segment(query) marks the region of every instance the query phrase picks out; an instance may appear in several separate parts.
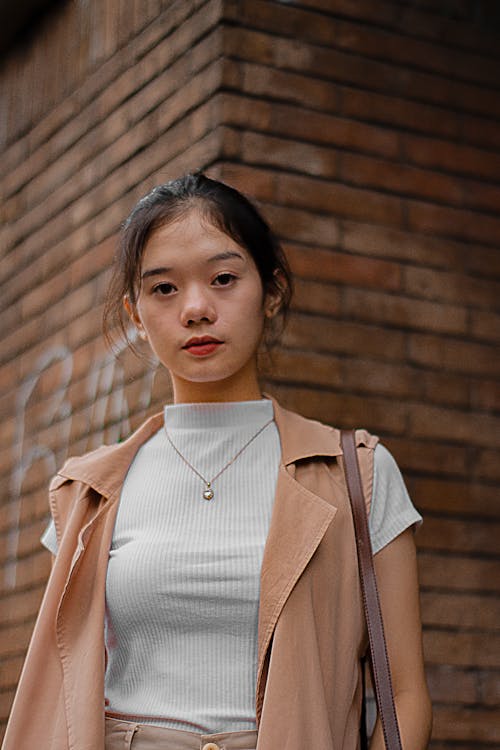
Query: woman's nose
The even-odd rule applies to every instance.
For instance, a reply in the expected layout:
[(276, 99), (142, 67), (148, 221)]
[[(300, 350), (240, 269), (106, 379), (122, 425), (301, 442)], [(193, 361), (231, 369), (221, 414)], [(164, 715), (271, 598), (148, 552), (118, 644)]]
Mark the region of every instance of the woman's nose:
[(204, 321), (213, 323), (216, 317), (216, 312), (212, 301), (209, 294), (196, 285), (190, 288), (185, 292), (181, 314), (181, 321), (183, 325), (189, 325)]

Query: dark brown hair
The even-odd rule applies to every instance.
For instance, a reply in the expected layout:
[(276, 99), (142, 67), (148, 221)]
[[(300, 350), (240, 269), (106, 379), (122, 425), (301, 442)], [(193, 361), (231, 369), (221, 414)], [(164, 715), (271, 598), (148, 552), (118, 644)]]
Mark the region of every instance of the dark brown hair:
[(266, 342), (269, 347), (276, 340), (284, 325), (292, 295), (292, 277), (287, 261), (279, 241), (254, 205), (242, 194), (234, 188), (222, 182), (207, 177), (201, 172), (191, 173), (157, 186), (139, 201), (123, 224), (115, 257), (114, 267), (105, 302), (103, 321), (104, 336), (112, 347), (116, 337), (116, 330), (136, 352), (129, 335), (129, 319), (123, 307), (123, 300), (126, 295), (133, 306), (137, 304), (141, 265), (144, 249), (149, 238), (154, 231), (177, 220), (193, 209), (199, 210), (211, 224), (229, 236), (252, 256), (260, 276), (264, 292), (276, 295), (279, 301), (278, 312), (271, 322), (266, 320)]

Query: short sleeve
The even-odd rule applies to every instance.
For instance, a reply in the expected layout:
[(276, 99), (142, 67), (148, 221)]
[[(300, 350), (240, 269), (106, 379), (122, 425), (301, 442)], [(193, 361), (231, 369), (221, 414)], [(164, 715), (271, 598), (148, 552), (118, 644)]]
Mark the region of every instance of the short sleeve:
[(378, 443), (374, 451), (374, 475), (372, 499), (368, 522), (373, 552), (375, 554), (388, 544), (407, 528), (422, 524), (422, 517), (415, 508), (410, 498), (398, 465), (392, 455), (382, 444)]
[(42, 545), (46, 547), (53, 555), (57, 555), (58, 546), (55, 525), (52, 518), (49, 523), (41, 537), (41, 541)]

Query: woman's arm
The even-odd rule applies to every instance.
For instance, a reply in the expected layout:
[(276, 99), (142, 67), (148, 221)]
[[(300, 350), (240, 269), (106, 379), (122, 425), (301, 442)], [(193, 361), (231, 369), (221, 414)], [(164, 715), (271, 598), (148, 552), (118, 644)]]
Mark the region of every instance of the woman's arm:
[[(412, 529), (407, 529), (373, 557), (385, 632), (398, 720), (403, 750), (424, 750), (428, 746), (432, 722), (432, 710), (424, 672), (416, 552)], [(371, 743), (370, 750), (385, 750), (381, 723), (377, 719)]]

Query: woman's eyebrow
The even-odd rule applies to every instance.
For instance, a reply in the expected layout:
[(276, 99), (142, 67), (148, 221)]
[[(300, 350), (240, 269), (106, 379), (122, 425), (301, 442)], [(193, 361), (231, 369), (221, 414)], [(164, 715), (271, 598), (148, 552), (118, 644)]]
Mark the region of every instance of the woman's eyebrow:
[(245, 260), (243, 256), (239, 253), (235, 251), (224, 251), (213, 256), (207, 259), (207, 262), (211, 262), (215, 261), (232, 259), (233, 258), (237, 258), (243, 261)]
[[(245, 260), (242, 254), (235, 251), (224, 251), (208, 258), (206, 261), (208, 263), (236, 258), (244, 262)], [(169, 273), (174, 269), (171, 267), (159, 267), (146, 270), (141, 275), (141, 279), (143, 280), (151, 276), (159, 275)]]
[(172, 268), (164, 267), (160, 267), (158, 268), (148, 269), (141, 274), (141, 279), (143, 280), (148, 277), (161, 274), (168, 273), (172, 271)]

